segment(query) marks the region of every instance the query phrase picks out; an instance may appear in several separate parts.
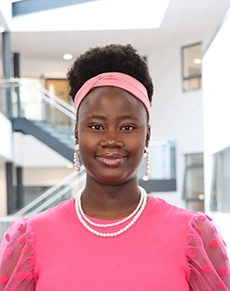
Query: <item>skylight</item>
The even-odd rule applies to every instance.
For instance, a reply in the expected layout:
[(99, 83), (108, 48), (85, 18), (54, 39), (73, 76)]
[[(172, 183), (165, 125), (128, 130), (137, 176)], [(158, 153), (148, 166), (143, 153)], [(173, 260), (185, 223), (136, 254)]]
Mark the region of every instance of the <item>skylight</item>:
[(152, 29), (159, 28), (161, 24), (166, 11), (170, 1), (171, 0), (99, 0), (97, 1), (92, 1), (71, 6), (31, 14), (14, 18), (12, 21), (12, 31), (63, 31), (67, 30), (71, 31), (100, 30), (113, 30), (136, 29)]
[(144, 0), (140, 1), (134, 0), (102, 0), (98, 1), (94, 1), (79, 5), (78, 10), (76, 10), (77, 14), (76, 23), (80, 30), (110, 30), (117, 29), (115, 30), (126, 29), (149, 29), (158, 28), (161, 24), (169, 3), (169, 0)]

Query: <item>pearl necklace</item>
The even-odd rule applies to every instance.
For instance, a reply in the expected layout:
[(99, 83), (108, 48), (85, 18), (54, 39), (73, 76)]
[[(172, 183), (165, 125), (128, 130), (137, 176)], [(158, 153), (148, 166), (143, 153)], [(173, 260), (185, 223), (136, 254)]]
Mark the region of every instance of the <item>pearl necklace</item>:
[[(115, 237), (123, 233), (129, 229), (135, 223), (142, 213), (144, 209), (147, 202), (147, 194), (145, 190), (141, 187), (139, 187), (141, 191), (141, 195), (140, 200), (137, 206), (133, 212), (130, 215), (123, 219), (113, 223), (107, 224), (103, 224), (95, 223), (92, 221), (84, 214), (81, 203), (81, 192), (83, 191), (79, 191), (76, 195), (75, 200), (75, 209), (79, 220), (86, 229), (97, 236), (102, 237)], [(109, 227), (113, 227), (121, 224), (125, 222), (132, 218), (132, 220), (124, 227), (119, 230), (120, 231), (106, 233), (100, 232), (92, 228), (90, 225), (103, 228)]]
[(79, 194), (77, 200), (79, 211), (83, 219), (89, 223), (90, 224), (94, 226), (104, 228), (109, 227), (113, 227), (122, 224), (128, 220), (136, 214), (140, 208), (144, 200), (145, 194), (142, 190), (141, 192), (141, 196), (138, 204), (134, 211), (128, 216), (123, 219), (116, 222), (107, 224), (103, 224), (95, 223), (88, 218), (85, 214), (82, 208), (81, 201), (81, 197)]

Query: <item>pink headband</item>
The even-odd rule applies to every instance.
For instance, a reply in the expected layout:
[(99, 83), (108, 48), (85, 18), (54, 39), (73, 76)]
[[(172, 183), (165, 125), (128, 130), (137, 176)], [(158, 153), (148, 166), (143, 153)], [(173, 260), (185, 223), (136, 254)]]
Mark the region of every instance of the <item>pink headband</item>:
[(120, 88), (126, 90), (143, 103), (146, 108), (148, 114), (150, 117), (150, 100), (149, 102), (147, 91), (143, 84), (136, 79), (132, 77), (129, 75), (117, 72), (110, 72), (106, 73), (103, 73), (96, 76), (86, 81), (79, 90), (76, 95), (74, 101), (74, 106), (77, 113), (79, 106), (81, 102), (91, 89), (95, 87), (106, 86), (112, 86)]

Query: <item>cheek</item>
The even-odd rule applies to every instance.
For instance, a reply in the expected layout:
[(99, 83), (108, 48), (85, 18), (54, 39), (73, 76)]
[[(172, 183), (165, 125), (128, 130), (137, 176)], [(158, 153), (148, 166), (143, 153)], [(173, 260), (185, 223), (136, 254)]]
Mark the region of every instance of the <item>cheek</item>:
[(88, 157), (88, 156), (92, 156), (94, 154), (97, 144), (96, 140), (91, 137), (92, 138), (85, 136), (86, 137), (82, 136), (79, 137), (79, 141), (80, 155), (82, 159), (84, 159)]
[(142, 159), (144, 152), (145, 143), (143, 139), (140, 138), (140, 139), (135, 142), (130, 141), (129, 146), (130, 153), (136, 158), (138, 158), (138, 156), (140, 160)]
[[(144, 153), (144, 149), (143, 147), (139, 148), (138, 152), (137, 150), (136, 152), (136, 157), (138, 160), (138, 162), (136, 163), (140, 164), (143, 158)], [(138, 154), (138, 158), (137, 156)]]

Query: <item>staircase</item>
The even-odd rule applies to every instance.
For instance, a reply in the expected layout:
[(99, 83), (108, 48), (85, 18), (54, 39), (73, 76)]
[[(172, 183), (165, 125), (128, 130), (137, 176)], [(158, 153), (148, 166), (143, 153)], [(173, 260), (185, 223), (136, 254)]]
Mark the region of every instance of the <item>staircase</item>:
[(12, 121), (12, 128), (14, 132), (21, 132), (24, 134), (28, 134), (33, 136), (40, 141), (54, 150), (72, 163), (74, 150), (74, 137), (75, 115), (75, 111), (72, 105), (69, 104), (56, 96), (37, 83), (30, 84), (26, 83), (19, 79), (13, 79), (4, 84), (6, 87), (7, 83), (11, 91), (12, 101), (12, 114), (10, 118)]
[[(12, 122), (12, 128), (14, 132), (20, 132), (34, 137), (43, 143), (48, 146), (68, 160), (72, 162), (74, 151), (74, 141), (75, 111), (73, 106), (65, 102), (48, 91), (44, 88), (37, 84), (27, 84), (19, 80), (14, 79), (12, 80), (0, 80), (0, 99), (1, 110)], [(4, 217), (0, 217), (0, 241), (10, 222), (22, 216), (30, 216), (38, 213), (56, 205), (61, 201), (68, 199), (74, 195), (78, 190), (84, 186), (86, 178), (84, 167), (79, 174), (74, 169), (71, 174), (48, 190), (16, 213), (12, 215)], [(7, 104), (9, 100), (9, 90), (11, 96), (12, 106), (11, 115), (7, 115)]]
[[(45, 121), (37, 120), (32, 120), (21, 117), (16, 118), (12, 118), (12, 127), (14, 132), (21, 132), (24, 134), (28, 134), (33, 136), (54, 150), (68, 160), (72, 162), (73, 158), (74, 150), (74, 141), (69, 134), (63, 133), (60, 129)], [(75, 133), (73, 131), (72, 135)]]

